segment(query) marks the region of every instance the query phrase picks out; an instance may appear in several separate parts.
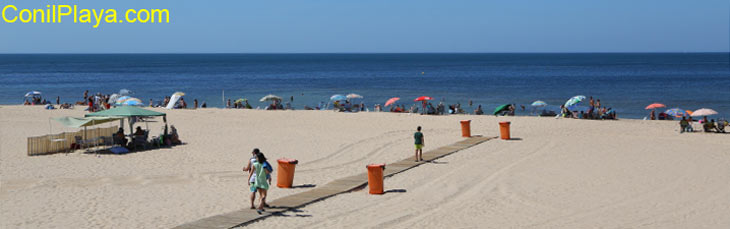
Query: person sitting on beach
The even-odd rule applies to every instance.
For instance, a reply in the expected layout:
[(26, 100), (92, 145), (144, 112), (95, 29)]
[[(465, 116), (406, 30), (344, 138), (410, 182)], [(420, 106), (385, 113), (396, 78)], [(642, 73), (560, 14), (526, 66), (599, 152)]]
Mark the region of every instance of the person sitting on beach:
[(690, 125), (686, 118), (684, 117), (683, 116), (679, 123), (680, 127), (680, 133), (682, 133), (686, 131), (687, 131), (688, 126), (690, 126)]
[(182, 143), (180, 139), (179, 140), (179, 135), (177, 130), (175, 126), (173, 125), (172, 124), (170, 130), (171, 128), (170, 138), (171, 144), (175, 145), (180, 144)]
[(708, 132), (712, 132), (712, 131), (720, 133), (718, 132), (720, 132), (715, 123), (715, 120), (713, 119), (708, 122), (705, 123), (706, 126), (705, 131)]
[(143, 136), (145, 135), (145, 131), (139, 126), (138, 126), (135, 131), (134, 134), (136, 137)]
[(698, 121), (703, 125), (703, 130), (706, 132), (710, 132), (708, 126), (709, 128), (708, 122), (709, 122), (706, 116), (704, 116), (702, 120)]
[(656, 120), (655, 110), (652, 110), (650, 113), (650, 120)]
[(248, 102), (248, 100), (244, 100), (244, 104), (245, 102), (244, 107), (246, 109), (252, 109), (252, 107)]
[(404, 111), (402, 107), (400, 106), (396, 106), (395, 110), (394, 108), (392, 112), (400, 113)]
[(201, 108), (207, 108), (207, 104), (204, 100), (201, 106)]
[(718, 120), (717, 125), (717, 129), (718, 133), (725, 133), (725, 126), (729, 125), (727, 124), (729, 123), (725, 120), (723, 119), (719, 119), (721, 120)]
[(479, 106), (475, 109), (474, 113), (477, 115), (482, 115), (484, 113), (482, 109), (482, 106), (481, 105), (477, 105)]
[(566, 117), (572, 116), (572, 115), (568, 108), (563, 105), (560, 106), (561, 110), (561, 116), (564, 118), (568, 118)]
[(128, 139), (125, 137), (123, 128), (119, 128), (117, 132), (115, 134), (113, 138), (113, 142), (114, 144), (118, 144), (122, 146), (126, 146), (128, 142)]
[(187, 109), (187, 104), (184, 100), (184, 98), (180, 98), (179, 104), (180, 102), (180, 107), (183, 109)]
[(434, 115), (436, 114), (436, 108), (430, 103), (428, 103), (427, 106), (427, 114)]

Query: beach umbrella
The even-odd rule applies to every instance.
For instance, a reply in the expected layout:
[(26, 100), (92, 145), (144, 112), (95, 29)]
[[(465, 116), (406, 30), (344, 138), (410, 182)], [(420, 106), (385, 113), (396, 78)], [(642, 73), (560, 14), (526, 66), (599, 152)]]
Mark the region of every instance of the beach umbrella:
[(265, 96), (260, 99), (260, 102), (269, 101), (269, 100), (274, 101), (281, 101), (282, 99), (281, 97), (271, 94)]
[(401, 98), (398, 97), (395, 97), (388, 99), (385, 104), (386, 107), (391, 105), (393, 104)]
[(667, 107), (663, 104), (659, 103), (655, 103), (651, 104), (646, 107), (645, 106), (645, 110), (660, 108), (662, 108)]
[(685, 116), (687, 113), (683, 110), (679, 108), (671, 108), (673, 109), (669, 109), (664, 112), (665, 113), (672, 116), (679, 117)]
[(703, 109), (694, 110), (696, 111), (692, 112), (691, 116), (697, 117), (702, 116), (707, 116), (719, 114), (716, 111), (708, 108), (701, 108)]
[(566, 101), (567, 102), (563, 105), (566, 107), (570, 107), (575, 105), (586, 99), (586, 97), (582, 95), (578, 95), (576, 96), (575, 96)]
[(685, 110), (685, 112), (686, 114), (691, 116), (693, 113), (693, 111), (689, 110)]
[(353, 99), (357, 98), (361, 99), (364, 97), (358, 94), (352, 93), (349, 94), (345, 97), (348, 99)]
[(38, 91), (31, 91), (27, 93), (26, 92), (25, 97), (32, 97), (37, 95), (41, 95), (42, 93)]
[(336, 101), (341, 100), (346, 100), (347, 98), (347, 97), (340, 94), (334, 94), (336, 95), (332, 95), (330, 98), (331, 102), (332, 100)]
[(143, 102), (139, 99), (135, 98), (129, 98), (120, 103), (121, 105), (130, 106), (144, 106)]
[(131, 99), (134, 97), (126, 96), (122, 96), (117, 98), (116, 97), (115, 104), (120, 105), (125, 101), (129, 99)]
[(419, 97), (413, 100), (416, 101), (422, 101), (433, 100), (433, 98), (428, 96), (423, 96)]
[(492, 114), (496, 115), (501, 112), (508, 109), (511, 104), (504, 104), (502, 105), (501, 105), (495, 108), (494, 113)]
[(535, 101), (531, 104), (531, 106), (538, 107), (543, 107), (549, 105), (546, 102), (539, 100)]
[(109, 101), (108, 99), (109, 104), (116, 104), (117, 99), (121, 96), (120, 95), (115, 93), (111, 95), (110, 94)]
[(173, 95), (176, 95), (181, 97), (186, 95), (185, 94), (184, 92), (178, 92), (180, 91), (173, 93)]
[(126, 89), (122, 89), (119, 91), (119, 95), (123, 96), (127, 96), (131, 94), (132, 92), (130, 90)]

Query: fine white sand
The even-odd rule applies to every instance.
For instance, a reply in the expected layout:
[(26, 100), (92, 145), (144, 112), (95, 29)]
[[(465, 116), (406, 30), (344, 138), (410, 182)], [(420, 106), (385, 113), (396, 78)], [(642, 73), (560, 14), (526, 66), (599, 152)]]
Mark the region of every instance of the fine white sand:
[[(515, 227), (564, 228), (607, 227), (690, 228), (728, 228), (730, 221), (730, 135), (697, 133), (679, 134), (677, 122), (628, 120), (601, 121), (524, 117), (466, 116), (429, 116), (383, 113), (337, 113), (329, 111), (271, 111), (211, 109), (199, 110), (160, 110), (168, 113), (168, 121), (179, 129), (181, 138), (186, 144), (172, 148), (119, 155), (100, 155), (77, 153), (27, 157), (26, 137), (74, 130), (48, 120), (52, 116), (84, 116), (82, 110), (44, 110), (40, 107), (1, 106), (0, 114), (0, 228), (77, 228), (167, 228), (202, 218), (248, 207), (246, 176), (240, 169), (257, 146), (273, 161), (281, 156), (300, 159), (295, 176), (295, 185), (322, 185), (334, 179), (364, 172), (367, 163), (387, 163), (413, 156), (412, 131), (422, 124), (426, 138), (426, 151), (461, 140), (458, 119), (472, 119), (472, 134), (498, 136), (498, 121), (511, 120), (514, 141), (493, 140), (394, 176), (385, 180), (386, 195), (370, 195), (364, 190), (337, 196), (286, 214), (254, 223), (252, 227), (283, 228), (306, 227), (448, 227), (504, 228)], [(308, 189), (282, 189), (273, 187), (270, 191), (270, 200)], [(149, 123), (153, 135), (160, 134), (162, 122)]]

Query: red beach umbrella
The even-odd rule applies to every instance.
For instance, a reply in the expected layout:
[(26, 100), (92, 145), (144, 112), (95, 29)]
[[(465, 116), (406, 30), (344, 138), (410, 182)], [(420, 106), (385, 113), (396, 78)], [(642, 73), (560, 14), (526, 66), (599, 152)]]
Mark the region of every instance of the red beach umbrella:
[(647, 110), (651, 109), (662, 108), (667, 107), (663, 104), (659, 103), (655, 103), (648, 105), (645, 109)]
[(413, 101), (422, 101), (431, 100), (434, 98), (427, 96), (422, 96), (417, 98)]
[(385, 106), (389, 106), (391, 105), (400, 99), (399, 97), (395, 97), (391, 98), (388, 100), (387, 101), (385, 104)]

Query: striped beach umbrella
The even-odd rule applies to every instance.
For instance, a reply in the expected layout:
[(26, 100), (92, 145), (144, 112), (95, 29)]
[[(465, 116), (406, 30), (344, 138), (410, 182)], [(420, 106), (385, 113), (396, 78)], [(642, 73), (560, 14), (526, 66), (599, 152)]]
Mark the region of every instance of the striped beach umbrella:
[(546, 102), (539, 100), (535, 101), (531, 104), (531, 106), (538, 107), (543, 107), (549, 105)]
[(576, 96), (575, 96), (566, 101), (567, 102), (563, 105), (566, 107), (570, 107), (576, 105), (586, 99), (586, 97), (582, 95), (578, 95)]
[(682, 117), (688, 114), (683, 110), (679, 108), (671, 108), (673, 109), (669, 109), (664, 112), (665, 113), (668, 115), (670, 115), (676, 117)]
[(144, 105), (140, 99), (134, 98), (131, 98), (127, 99), (122, 102), (121, 101), (121, 105), (128, 106), (144, 106)]
[(131, 99), (134, 97), (126, 96), (120, 96), (122, 97), (117, 97), (115, 100), (115, 104), (118, 105), (122, 105), (123, 102), (127, 100)]
[(347, 98), (347, 97), (340, 94), (335, 94), (330, 97), (330, 100), (333, 101), (346, 100)]

